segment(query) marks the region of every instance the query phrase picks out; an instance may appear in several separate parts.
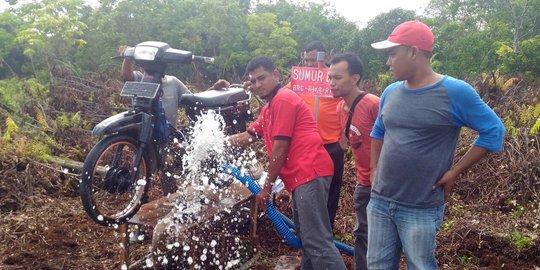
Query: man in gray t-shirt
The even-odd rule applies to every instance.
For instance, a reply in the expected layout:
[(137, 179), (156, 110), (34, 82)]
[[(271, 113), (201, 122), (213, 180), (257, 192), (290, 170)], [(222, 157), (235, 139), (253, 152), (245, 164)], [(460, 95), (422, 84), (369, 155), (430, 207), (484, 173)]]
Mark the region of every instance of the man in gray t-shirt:
[[(500, 153), (505, 130), (501, 120), (481, 99), (473, 88), (466, 82), (434, 72), (430, 64), (430, 59), (434, 41), (433, 35), (428, 26), (418, 21), (408, 21), (397, 26), (386, 40), (372, 44), (375, 49), (386, 49), (389, 55), (387, 63), (396, 82), (386, 88), (381, 97), (379, 112), (371, 134), (372, 140), (370, 165), (373, 182), (371, 198), (367, 208), (368, 224), (368, 251), (367, 260), (369, 269), (398, 269), (402, 249), (406, 255), (407, 269), (437, 269), (435, 254), (435, 238), (444, 214), (444, 204), (458, 176), (483, 157), (490, 151)], [(457, 163), (453, 165), (454, 154), (460, 131), (464, 125), (480, 133), (478, 138), (467, 152)]]
[[(186, 86), (180, 80), (173, 76), (166, 75), (162, 80), (163, 95), (161, 98), (166, 117), (169, 122), (173, 127), (177, 127), (179, 98), (184, 94), (190, 92)], [(128, 60), (124, 60), (122, 64), (121, 75), (122, 81), (142, 81), (143, 77), (143, 73), (139, 71), (134, 71), (134, 66), (133, 62)], [(119, 54), (122, 56), (127, 46), (120, 46), (119, 49)]]
[[(163, 93), (161, 99), (167, 120), (171, 126), (177, 128), (178, 116), (179, 98), (186, 93), (191, 93), (188, 89), (180, 80), (173, 76), (169, 76), (165, 75), (161, 82)], [(177, 170), (181, 165), (181, 160), (175, 150), (169, 152), (167, 151), (167, 157), (165, 157), (168, 161), (165, 163), (166, 167), (160, 171), (160, 183), (164, 196), (173, 193), (177, 190), (176, 178), (168, 170)], [(138, 71), (134, 71), (134, 64), (132, 61), (124, 59), (121, 70), (121, 77), (122, 81), (142, 81), (144, 76), (142, 72)], [(119, 54), (123, 55), (127, 46), (119, 46)]]

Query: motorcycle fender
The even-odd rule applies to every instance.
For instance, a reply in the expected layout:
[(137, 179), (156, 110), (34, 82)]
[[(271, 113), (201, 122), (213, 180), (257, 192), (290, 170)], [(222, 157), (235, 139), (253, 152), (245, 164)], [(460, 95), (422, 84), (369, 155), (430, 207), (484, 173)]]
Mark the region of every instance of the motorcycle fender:
[(108, 134), (117, 133), (127, 131), (137, 131), (141, 129), (142, 122), (142, 118), (140, 113), (135, 114), (131, 112), (126, 111), (115, 115), (108, 118), (102, 121), (93, 128), (92, 134), (96, 136), (100, 136)]

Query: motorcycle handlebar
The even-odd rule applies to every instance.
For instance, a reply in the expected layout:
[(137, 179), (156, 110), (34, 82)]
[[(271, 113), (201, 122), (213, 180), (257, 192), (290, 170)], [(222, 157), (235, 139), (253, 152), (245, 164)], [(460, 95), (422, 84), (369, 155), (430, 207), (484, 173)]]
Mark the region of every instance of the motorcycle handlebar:
[[(192, 62), (201, 62), (209, 64), (214, 64), (215, 60), (213, 57), (200, 56), (194, 55), (190, 52), (169, 48), (161, 57), (160, 61), (167, 63), (182, 63), (186, 64), (190, 62), (190, 57)], [(128, 47), (126, 46), (123, 51), (120, 51), (121, 55), (114, 56), (112, 59), (125, 59), (134, 60), (135, 52), (135, 47)]]
[(203, 62), (209, 64), (214, 64), (215, 59), (212, 57), (199, 56), (193, 55), (192, 58), (194, 62)]

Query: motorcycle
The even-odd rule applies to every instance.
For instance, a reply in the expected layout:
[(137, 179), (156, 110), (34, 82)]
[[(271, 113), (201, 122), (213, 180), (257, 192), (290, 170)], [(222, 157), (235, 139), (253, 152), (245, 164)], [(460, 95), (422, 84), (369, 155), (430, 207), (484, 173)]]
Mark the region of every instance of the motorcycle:
[[(81, 175), (80, 194), (83, 206), (87, 214), (97, 223), (106, 226), (124, 223), (134, 216), (143, 203), (147, 203), (149, 190), (153, 180), (158, 175), (164, 195), (174, 191), (166, 187), (171, 185), (171, 177), (166, 177), (164, 171), (168, 163), (182, 164), (178, 160), (181, 156), (181, 144), (186, 141), (186, 133), (176, 129), (175, 124), (167, 122), (161, 99), (163, 95), (163, 82), (168, 64), (189, 64), (193, 62), (213, 63), (214, 59), (210, 57), (196, 56), (191, 52), (172, 48), (165, 42), (147, 41), (126, 49), (122, 57), (131, 60), (145, 70), (141, 81), (126, 81), (120, 95), (133, 98), (131, 109), (105, 119), (94, 127), (92, 134), (103, 138), (95, 144), (85, 159)], [(251, 94), (241, 87), (234, 85), (226, 89), (210, 90), (199, 93), (181, 92), (177, 107), (183, 107), (192, 123), (202, 111), (213, 110), (223, 116), (227, 135), (245, 131), (247, 121), (252, 118), (249, 110)], [(171, 155), (175, 160), (171, 161)]]

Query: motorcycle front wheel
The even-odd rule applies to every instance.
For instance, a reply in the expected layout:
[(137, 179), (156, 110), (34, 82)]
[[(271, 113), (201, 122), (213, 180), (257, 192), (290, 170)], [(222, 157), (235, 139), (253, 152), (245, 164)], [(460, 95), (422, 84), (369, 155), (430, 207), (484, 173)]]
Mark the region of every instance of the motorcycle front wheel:
[(151, 166), (147, 153), (143, 153), (139, 164), (135, 164), (135, 159), (139, 146), (132, 137), (124, 135), (113, 135), (103, 139), (96, 144), (85, 159), (81, 175), (80, 194), (83, 206), (88, 215), (96, 222), (105, 226), (111, 226), (115, 224), (121, 224), (132, 218), (145, 201), (150, 184)]

